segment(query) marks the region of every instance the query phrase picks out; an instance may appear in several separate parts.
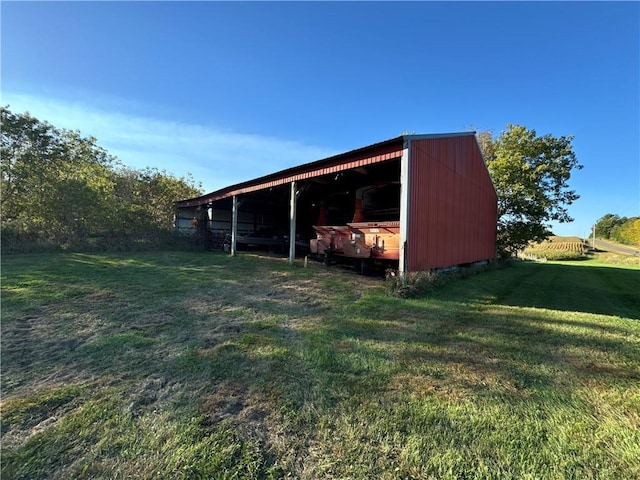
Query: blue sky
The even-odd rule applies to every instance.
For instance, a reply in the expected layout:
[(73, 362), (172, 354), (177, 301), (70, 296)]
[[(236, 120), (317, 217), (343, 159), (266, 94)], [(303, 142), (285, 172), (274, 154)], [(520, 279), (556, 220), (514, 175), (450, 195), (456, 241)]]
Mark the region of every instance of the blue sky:
[(92, 136), (125, 164), (136, 168), (155, 167), (181, 177), (190, 172), (208, 191), (397, 136), (404, 131), (426, 133), (478, 130), (503, 131), (508, 123), (525, 125), (541, 134), (574, 135), (574, 150), (585, 169), (575, 172), (569, 184), (582, 196), (569, 210), (576, 222), (554, 226), (555, 234), (587, 236), (594, 221), (609, 212), (625, 216), (640, 216), (640, 4), (636, 2), (530, 2), (425, 2), (389, 3), (385, 2), (249, 3), (223, 2), (1, 2), (2, 104), (17, 112), (27, 111), (42, 120)]

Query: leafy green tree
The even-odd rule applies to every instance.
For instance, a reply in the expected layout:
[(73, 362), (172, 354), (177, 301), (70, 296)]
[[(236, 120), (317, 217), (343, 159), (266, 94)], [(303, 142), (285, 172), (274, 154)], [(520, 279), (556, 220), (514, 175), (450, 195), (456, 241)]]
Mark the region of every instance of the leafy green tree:
[(48, 238), (58, 238), (83, 236), (99, 228), (99, 218), (111, 208), (112, 175), (110, 170), (115, 159), (107, 154), (105, 150), (97, 146), (95, 138), (84, 138), (77, 132), (58, 129), (27, 114), (13, 114), (6, 108), (2, 108), (1, 179), (2, 222), (4, 227)]
[[(16, 115), (2, 107), (0, 111), (2, 126), (0, 152), (0, 200), (2, 207), (2, 219), (4, 227), (8, 223), (17, 228), (25, 227), (25, 219), (29, 217), (41, 202), (46, 194), (47, 176), (46, 168), (34, 168), (34, 164), (39, 166), (52, 163), (55, 155), (55, 139), (56, 133), (50, 125), (41, 123), (28, 115)], [(36, 224), (42, 219), (35, 219)]]
[(538, 136), (535, 130), (530, 130), (523, 126), (509, 124), (506, 129), (496, 138), (485, 134), (479, 135), (479, 142), (498, 195), (498, 236), (497, 240), (499, 253), (504, 256), (513, 256), (530, 242), (543, 240), (551, 234), (549, 222), (555, 221), (562, 223), (573, 221), (566, 208), (580, 197), (567, 186), (573, 170), (583, 168), (578, 162), (571, 143), (574, 137), (555, 137), (551, 135)]
[(606, 239), (610, 239), (612, 229), (617, 225), (621, 225), (626, 220), (615, 214), (607, 213), (597, 221), (595, 225), (595, 230), (596, 236)]
[(631, 245), (640, 246), (640, 217), (620, 217), (620, 215), (608, 213), (602, 217), (596, 222), (595, 227), (596, 235), (601, 238), (614, 240), (618, 242)]
[(3, 234), (12, 233), (24, 240), (37, 239), (62, 245), (76, 244), (93, 235), (103, 235), (115, 232), (130, 234), (134, 232), (155, 232), (172, 229), (174, 202), (180, 199), (199, 195), (201, 191), (190, 176), (178, 178), (151, 168), (139, 171), (124, 167), (91, 137), (84, 137), (78, 132), (56, 128), (29, 115), (13, 113), (3, 106), (0, 110), (1, 118), (0, 183), (1, 221)]
[(199, 196), (202, 192), (201, 184), (196, 184), (191, 175), (177, 178), (164, 171), (149, 167), (142, 170), (136, 170), (124, 167), (118, 172), (115, 188), (119, 213), (118, 217), (120, 222), (118, 229), (122, 231), (172, 230), (173, 226), (174, 204), (177, 200)]

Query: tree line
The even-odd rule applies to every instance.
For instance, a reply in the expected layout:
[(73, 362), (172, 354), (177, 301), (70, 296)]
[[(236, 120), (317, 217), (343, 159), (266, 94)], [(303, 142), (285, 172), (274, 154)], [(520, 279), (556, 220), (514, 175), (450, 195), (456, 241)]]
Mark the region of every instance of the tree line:
[(13, 113), (6, 107), (1, 107), (0, 189), (2, 241), (4, 251), (25, 249), (28, 244), (64, 248), (88, 248), (94, 245), (104, 248), (118, 246), (125, 248), (140, 242), (153, 242), (173, 233), (174, 201), (200, 195), (202, 189), (190, 176), (178, 178), (166, 172), (154, 168), (134, 169), (126, 166), (100, 146), (95, 137), (83, 137), (80, 132), (57, 128), (26, 113)]
[(640, 246), (640, 217), (633, 217), (629, 218), (620, 216), (616, 214), (607, 213), (596, 222), (595, 227), (595, 235), (600, 238), (613, 240), (628, 245)]

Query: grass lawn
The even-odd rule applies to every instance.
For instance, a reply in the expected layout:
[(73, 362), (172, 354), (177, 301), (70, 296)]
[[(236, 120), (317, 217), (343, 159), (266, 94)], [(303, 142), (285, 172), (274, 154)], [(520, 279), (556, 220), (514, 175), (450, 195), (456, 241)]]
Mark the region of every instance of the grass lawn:
[(234, 259), (218, 253), (4, 255), (2, 259), (2, 479), (129, 478), (478, 479), (640, 479), (640, 269), (589, 262), (523, 263), (453, 282), (422, 298), (407, 300), (387, 296), (382, 281), (315, 264), (290, 266), (285, 260), (246, 254)]

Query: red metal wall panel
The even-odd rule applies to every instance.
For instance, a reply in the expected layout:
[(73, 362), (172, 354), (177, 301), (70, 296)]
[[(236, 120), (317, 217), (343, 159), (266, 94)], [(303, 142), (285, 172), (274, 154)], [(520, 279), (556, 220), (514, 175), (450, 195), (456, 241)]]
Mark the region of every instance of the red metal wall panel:
[(495, 258), (495, 247), (497, 215), (497, 197), (474, 136), (470, 135), (445, 138), (431, 138), (411, 141), (409, 161), (409, 218), (407, 247), (409, 271), (437, 268)]

